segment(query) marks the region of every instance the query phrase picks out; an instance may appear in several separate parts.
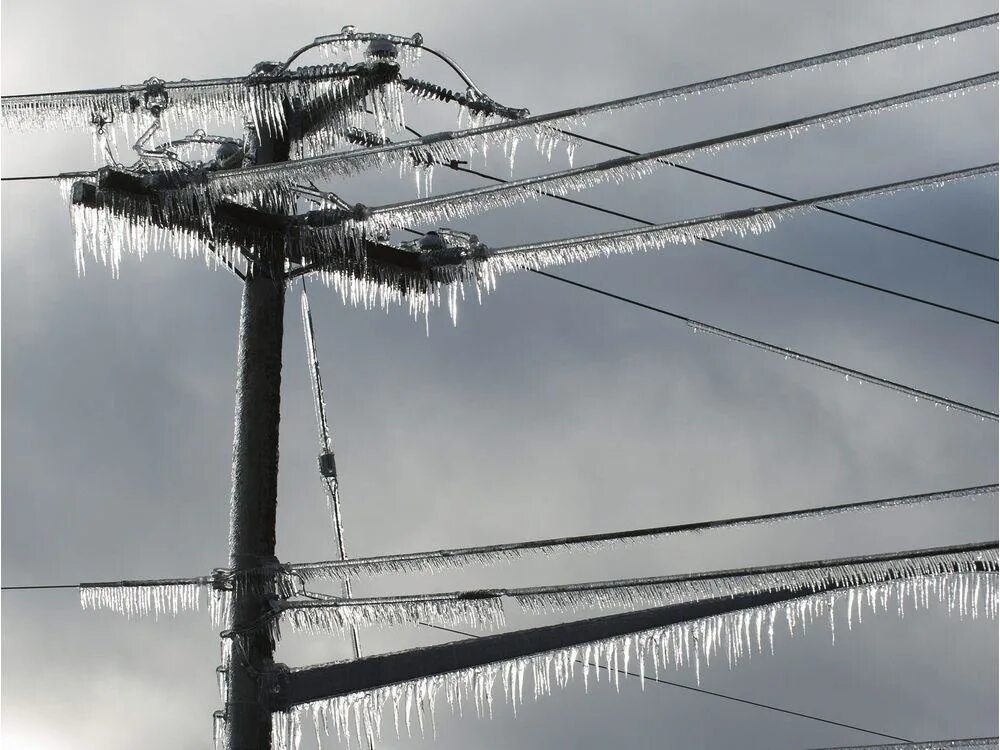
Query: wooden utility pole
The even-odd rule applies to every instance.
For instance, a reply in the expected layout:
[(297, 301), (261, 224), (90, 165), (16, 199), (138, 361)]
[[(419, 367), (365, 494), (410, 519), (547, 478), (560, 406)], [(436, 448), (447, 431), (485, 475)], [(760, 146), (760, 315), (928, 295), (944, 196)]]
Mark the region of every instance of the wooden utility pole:
[[(275, 534), (279, 451), (280, 399), (285, 288), (285, 255), (276, 243), (264, 249), (250, 262), (244, 283), (239, 332), (229, 545), (229, 559), (232, 576), (231, 604), (225, 637), (230, 638), (230, 655), (225, 676), (227, 691), (224, 719), (225, 746), (230, 750), (269, 750), (271, 746), (271, 718), (262, 691), (261, 675), (272, 667), (275, 643), (267, 627), (259, 627), (270, 614), (269, 599), (274, 593)], [(261, 131), (256, 163), (261, 164), (287, 160), (289, 141)]]

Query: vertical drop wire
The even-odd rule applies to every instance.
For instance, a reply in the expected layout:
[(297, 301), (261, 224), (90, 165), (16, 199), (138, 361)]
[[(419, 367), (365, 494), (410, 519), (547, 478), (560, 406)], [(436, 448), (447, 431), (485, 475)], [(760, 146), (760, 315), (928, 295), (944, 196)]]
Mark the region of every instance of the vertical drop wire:
[[(323, 390), (312, 319), (304, 277), (302, 285), (301, 307), (308, 366), (314, 402), (321, 453), (319, 458), (321, 475), (334, 528), (339, 559), (346, 560), (346, 552), (339, 491), (339, 479), (336, 473), (335, 461)], [(354, 659), (360, 658), (361, 650), (359, 638), (356, 627), (352, 626), (351, 631)], [(345, 577), (340, 581), (344, 597), (352, 598), (351, 581)]]

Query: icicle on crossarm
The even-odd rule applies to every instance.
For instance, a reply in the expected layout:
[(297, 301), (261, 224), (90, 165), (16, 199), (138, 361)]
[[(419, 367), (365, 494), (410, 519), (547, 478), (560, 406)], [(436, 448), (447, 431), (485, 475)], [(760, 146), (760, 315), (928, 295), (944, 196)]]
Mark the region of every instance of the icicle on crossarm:
[[(696, 601), (714, 597), (764, 593), (790, 588), (801, 588), (816, 591), (824, 588), (874, 584), (942, 573), (961, 573), (985, 570), (996, 571), (998, 566), (997, 542), (990, 543), (763, 567), (544, 587), (510, 588), (389, 597), (371, 597), (361, 600), (332, 599), (325, 602), (289, 602), (283, 607), (295, 617), (305, 617), (296, 627), (316, 631), (341, 629), (349, 622), (366, 626), (416, 623), (427, 617), (442, 625), (471, 624), (488, 627), (493, 619), (502, 624), (502, 598), (510, 599), (526, 612), (542, 613), (590, 608), (637, 608)], [(988, 597), (987, 603), (992, 607), (995, 601)]]
[(255, 188), (280, 182), (288, 183), (350, 175), (392, 164), (421, 164), (459, 159), (478, 148), (499, 146), (511, 155), (514, 142), (534, 140), (539, 148), (550, 155), (555, 142), (572, 138), (557, 129), (581, 125), (591, 115), (677, 99), (827, 64), (843, 62), (901, 47), (952, 36), (958, 33), (997, 24), (997, 14), (961, 22), (859, 46), (699, 82), (610, 101), (460, 131), (444, 132), (378, 147), (309, 158), (288, 164), (263, 165), (228, 174), (215, 175), (212, 179), (213, 188), (221, 193), (229, 189)]
[(500, 597), (490, 592), (463, 592), (458, 594), (440, 595), (337, 599), (332, 598), (327, 601), (287, 602), (281, 606), (281, 622), (290, 625), (293, 630), (315, 634), (328, 633), (341, 633), (353, 628), (387, 627), (422, 622), (438, 625), (463, 625), (479, 629), (493, 630), (504, 625), (503, 605)]
[[(621, 673), (628, 674), (630, 662), (636, 664), (641, 683), (650, 671), (658, 679), (661, 670), (691, 668), (699, 679), (701, 670), (724, 655), (730, 669), (756, 654), (773, 653), (775, 630), (782, 619), (791, 637), (816, 623), (834, 625), (838, 608), (846, 611), (848, 623), (861, 621), (862, 615), (924, 609), (940, 604), (950, 613), (977, 612), (983, 588), (992, 586), (992, 606), (985, 607), (987, 616), (996, 617), (996, 574), (953, 573), (840, 589), (641, 630), (550, 650), (534, 651), (517, 658), (504, 659), (451, 671), (430, 663), (427, 676), (397, 682), (375, 681), (375, 686), (360, 692), (341, 694), (331, 685), (327, 698), (297, 701), (291, 707), (273, 712), (277, 747), (288, 750), (301, 730), (303, 716), (312, 716), (317, 735), (334, 733), (344, 743), (360, 737), (381, 738), (384, 711), (391, 707), (396, 734), (414, 734), (414, 712), (422, 735), (428, 722), (436, 732), (435, 709), (441, 700), (456, 714), (471, 706), (479, 717), (492, 716), (498, 698), (494, 694), (498, 682), (505, 700), (515, 711), (524, 698), (526, 677), (530, 674), (535, 699), (552, 693), (554, 687), (566, 688), (581, 671), (585, 690), (592, 681), (600, 682), (602, 668), (608, 670), (607, 682), (618, 686)], [(451, 646), (422, 649), (449, 659)], [(395, 657), (420, 658), (420, 650), (382, 657), (388, 661)], [(323, 672), (324, 666), (290, 671), (293, 682), (299, 672)], [(476, 639), (473, 645), (479, 652), (489, 640)], [(565, 630), (584, 622), (555, 627)]]
[(203, 590), (211, 585), (211, 577), (185, 579), (169, 579), (91, 583), (79, 584), (82, 609), (107, 609), (130, 618), (151, 615), (175, 615), (182, 611), (200, 610)]
[(817, 748), (813, 750), (966, 750), (972, 748), (982, 748), (990, 750), (998, 750), (998, 737), (986, 737), (984, 738), (954, 739), (931, 741), (878, 744), (872, 745), (859, 745)]
[(678, 535), (814, 518), (824, 518), (837, 514), (873, 511), (953, 500), (966, 500), (997, 493), (998, 485), (992, 484), (972, 487), (789, 511), (725, 519), (585, 535), (441, 550), (307, 563), (296, 563), (289, 566), (290, 571), (305, 581), (325, 579), (341, 580), (345, 578), (431, 572), (460, 568), (471, 565), (492, 565), (518, 559), (531, 554), (551, 554), (556, 552), (580, 550), (587, 551), (604, 549), (610, 546), (658, 540)]
[(724, 149), (763, 142), (783, 136), (796, 137), (816, 126), (828, 127), (853, 121), (860, 117), (906, 107), (916, 102), (926, 102), (953, 97), (972, 90), (996, 87), (998, 73), (994, 72), (862, 104), (727, 135), (631, 156), (621, 157), (573, 169), (440, 195), (369, 208), (365, 220), (352, 223), (356, 232), (365, 229), (383, 233), (402, 227), (464, 218), (488, 211), (519, 204), (546, 194), (563, 196), (609, 182), (620, 183), (645, 177), (660, 166), (685, 161), (700, 154), (715, 154)]

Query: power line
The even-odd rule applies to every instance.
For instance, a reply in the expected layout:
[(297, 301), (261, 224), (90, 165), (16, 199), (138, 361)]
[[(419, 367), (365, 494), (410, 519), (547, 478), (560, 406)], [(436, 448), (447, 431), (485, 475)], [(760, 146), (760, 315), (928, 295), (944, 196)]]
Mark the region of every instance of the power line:
[(617, 183), (646, 176), (658, 165), (670, 164), (673, 159), (688, 159), (700, 154), (712, 154), (724, 149), (749, 145), (784, 136), (797, 137), (813, 127), (828, 127), (854, 121), (858, 118), (951, 96), (958, 93), (997, 85), (997, 73), (993, 72), (901, 94), (715, 137), (539, 175), (509, 180), (501, 185), (484, 186), (368, 207), (364, 220), (384, 229), (397, 228), (403, 223), (416, 221), (426, 223), (446, 218), (465, 217), (511, 205), (537, 196), (541, 189), (560, 194), (574, 193), (612, 180)]
[(823, 360), (794, 350), (772, 344), (708, 324), (683, 315), (566, 278), (537, 269), (527, 269), (541, 276), (664, 315), (685, 323), (698, 332), (703, 331), (714, 334), (767, 351), (835, 372), (860, 381), (886, 388), (949, 408), (953, 408), (986, 420), (997, 421), (998, 414), (963, 402), (935, 395), (892, 380), (886, 379), (846, 367), (827, 360)]
[[(699, 237), (700, 241), (773, 262), (829, 278), (947, 311), (963, 316), (996, 324), (997, 320), (971, 312), (859, 280), (738, 246), (721, 240)], [(654, 226), (655, 222), (632, 215), (550, 192), (543, 192), (542, 195), (568, 203), (639, 223), (648, 226)], [(471, 174), (501, 183), (508, 181), (503, 178), (456, 164), (448, 164), (450, 169)], [(839, 213), (821, 206), (814, 206), (818, 210)], [(855, 218), (848, 214), (841, 214), (848, 218)]]
[[(608, 672), (616, 671), (620, 674), (647, 680), (659, 684), (666, 685), (731, 701), (784, 714), (828, 724), (894, 740), (909, 741), (904, 738), (855, 725), (829, 719), (813, 714), (796, 711), (765, 703), (742, 698), (678, 682), (668, 680), (655, 676), (643, 675), (620, 668), (615, 670), (604, 665), (597, 665)], [(480, 638), (484, 636), (421, 621), (420, 625), (442, 631), (474, 638)], [(578, 658), (577, 663), (583, 663)]]
[[(815, 206), (816, 210), (933, 244), (966, 254), (995, 262), (999, 261), (997, 257), (911, 231), (892, 226), (885, 223), (865, 218), (824, 206)], [(663, 162), (674, 168), (715, 180), (785, 200), (796, 200), (795, 197), (764, 188), (675, 162)], [(599, 139), (568, 131), (569, 135), (628, 155), (636, 155), (640, 152)]]
[(0, 181), (4, 182), (40, 180), (58, 179), (65, 175), (53, 174), (47, 175), (34, 175), (22, 176), (0, 177)]
[(8, 585), (0, 586), (0, 590), (33, 590), (56, 589), (78, 588), (79, 584), (52, 584), (48, 585), (31, 585), (9, 586)]
[(569, 126), (592, 114), (615, 111), (648, 103), (680, 98), (831, 63), (840, 62), (995, 24), (998, 16), (994, 14), (915, 33), (698, 82), (574, 108), (457, 131), (434, 134), (423, 138), (350, 151), (343, 151), (300, 159), (291, 164), (264, 165), (210, 174), (209, 181), (216, 188), (254, 188), (273, 183), (271, 178), (284, 179), (293, 174), (296, 180), (351, 175), (366, 167), (379, 167), (416, 154), (437, 158), (459, 158), (473, 142), (495, 142), (520, 133), (534, 137), (540, 134), (540, 126), (551, 127), (554, 133), (561, 127)]
[[(817, 715), (796, 711), (765, 703), (742, 698), (645, 674), (644, 679), (650, 682), (674, 687), (730, 701), (822, 723), (828, 724), (900, 741), (908, 741), (903, 738), (859, 726), (825, 718)], [(33, 590), (78, 588), (77, 584), (56, 584), (58, 585), (2, 586), (1, 590)], [(419, 622), (421, 626), (466, 637), (477, 638), (483, 637), (478, 634), (467, 632), (444, 626), (423, 622)], [(637, 673), (618, 668), (620, 674), (638, 678), (642, 677)], [(607, 671), (612, 671), (609, 667), (602, 665), (597, 666)]]
[(593, 550), (610, 544), (662, 539), (669, 536), (745, 527), (785, 521), (827, 517), (836, 514), (855, 512), (870, 512), (880, 509), (907, 507), (946, 500), (973, 499), (982, 495), (996, 493), (998, 484), (979, 486), (812, 508), (681, 524), (667, 525), (630, 530), (431, 551), (348, 558), (310, 563), (293, 563), (291, 567), (308, 580), (320, 577), (350, 577), (407, 572), (421, 572), (455, 568), (470, 564), (486, 564), (509, 561), (533, 552), (548, 554), (556, 551), (576, 549)]

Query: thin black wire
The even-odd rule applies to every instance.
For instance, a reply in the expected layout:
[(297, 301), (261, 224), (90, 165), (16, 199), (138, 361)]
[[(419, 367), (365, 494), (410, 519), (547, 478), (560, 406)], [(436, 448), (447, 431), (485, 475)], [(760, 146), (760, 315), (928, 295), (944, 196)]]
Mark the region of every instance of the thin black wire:
[(54, 179), (59, 179), (62, 175), (54, 174), (49, 175), (36, 175), (24, 176), (4, 177), (0, 178), (0, 182), (15, 181), (41, 180)]
[[(912, 742), (912, 740), (850, 724), (829, 719), (818, 716), (759, 702), (741, 698), (685, 684), (646, 675), (644, 679), (653, 682), (680, 688), (752, 706), (766, 709), (785, 714), (816, 721), (903, 742)], [(464, 636), (478, 638), (483, 636), (433, 624), (421, 622), (419, 624), (429, 628)], [(640, 678), (640, 674), (618, 668), (619, 674)], [(610, 672), (612, 668), (602, 665), (597, 666)], [(576, 663), (583, 663), (578, 658)]]
[[(704, 242), (822, 276), (954, 313), (963, 316), (998, 325), (999, 320), (932, 301), (859, 280), (744, 248), (723, 241), (699, 237), (700, 241)], [(590, 209), (648, 226), (654, 226), (655, 222), (628, 214), (552, 193), (542, 192), (545, 196)], [(453, 170), (471, 174), (500, 183), (508, 183), (506, 179), (455, 164), (444, 164)], [(820, 210), (829, 210), (819, 206)]]
[[(686, 316), (582, 283), (536, 269), (526, 269), (536, 274), (613, 299), (667, 316), (696, 328), (707, 325)], [(947, 404), (984, 418), (997, 419), (998, 414), (966, 403), (921, 392), (921, 396), (925, 399)], [(881, 385), (901, 392), (913, 394), (916, 389), (896, 381), (874, 376), (854, 370), (855, 377), (868, 378), (869, 382), (878, 381)], [(805, 356), (793, 350), (767, 343), (761, 340), (743, 336), (726, 330), (727, 335), (738, 335), (743, 342), (752, 342), (769, 350), (785, 352), (789, 356), (800, 358)], [(809, 356), (813, 364), (823, 362), (822, 366), (833, 366), (833, 363)], [(836, 371), (842, 372), (848, 368), (836, 364)], [(715, 326), (710, 326), (717, 331), (725, 330)]]
[(53, 585), (40, 585), (6, 586), (0, 586), (0, 590), (31, 590), (54, 589), (79, 588), (77, 584), (55, 584)]
[[(999, 262), (997, 257), (896, 227), (827, 207), (817, 206), (817, 210), (920, 240), (966, 254), (995, 262)], [(658, 159), (660, 163), (715, 180), (785, 200), (798, 200), (791, 196), (702, 170), (666, 160)], [(625, 147), (570, 131), (560, 130), (565, 135), (608, 148), (628, 155), (639, 155), (640, 152)]]

